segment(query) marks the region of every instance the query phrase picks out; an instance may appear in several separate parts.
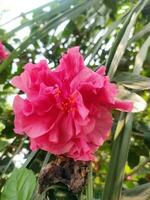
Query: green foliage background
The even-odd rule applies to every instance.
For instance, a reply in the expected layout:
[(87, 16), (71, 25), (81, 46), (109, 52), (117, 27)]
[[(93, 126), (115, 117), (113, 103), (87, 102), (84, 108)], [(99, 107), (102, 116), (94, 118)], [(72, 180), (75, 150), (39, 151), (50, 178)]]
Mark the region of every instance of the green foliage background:
[[(13, 157), (22, 151), (22, 149), (28, 149), (28, 153), (24, 156), (28, 159), (23, 166), (33, 170), (37, 176), (44, 162), (44, 166), (50, 160), (50, 156), (45, 151), (34, 152), (30, 152), (27, 138), (21, 137), (14, 134), (13, 129), (13, 115), (12, 108), (7, 99), (12, 97), (19, 92), (10, 85), (10, 81), (12, 77), (22, 72), (24, 64), (28, 62), (35, 62), (43, 54), (48, 61), (50, 66), (56, 67), (59, 59), (62, 53), (72, 46), (80, 46), (81, 51), (86, 59), (85, 61), (88, 66), (94, 70), (101, 65), (106, 65), (108, 73), (113, 81), (120, 85), (125, 86), (128, 90), (136, 93), (143, 97), (147, 103), (147, 107), (143, 112), (143, 102), (140, 98), (137, 110), (142, 112), (134, 114), (133, 124), (130, 124), (132, 116), (126, 116), (118, 112), (114, 112), (114, 125), (112, 131), (111, 138), (101, 147), (97, 153), (97, 160), (93, 164), (93, 179), (94, 199), (102, 198), (103, 193), (103, 200), (118, 200), (120, 198), (120, 192), (124, 191), (124, 199), (133, 192), (128, 189), (134, 188), (132, 197), (136, 196), (135, 186), (146, 184), (144, 190), (146, 189), (150, 179), (150, 95), (149, 91), (150, 87), (150, 53), (149, 49), (150, 43), (150, 4), (149, 0), (140, 1), (136, 0), (131, 1), (123, 0), (54, 0), (42, 6), (27, 13), (24, 13), (11, 21), (20, 20), (20, 25), (9, 32), (5, 32), (4, 25), (0, 25), (0, 39), (5, 45), (10, 54), (9, 58), (0, 65), (0, 172), (1, 176), (0, 185), (1, 191), (7, 191), (3, 189), (4, 184), (14, 167)], [(65, 189), (61, 190), (54, 187), (54, 194), (58, 197), (55, 199), (77, 199), (70, 194)], [(21, 39), (16, 34), (23, 29), (28, 28), (30, 33)], [(92, 200), (83, 192), (81, 199)], [(141, 200), (150, 198), (150, 192), (148, 197), (140, 197)], [(124, 147), (122, 141), (128, 142)], [(137, 96), (135, 96), (133, 101), (137, 101)], [(115, 182), (119, 184), (121, 188), (115, 185)], [(116, 134), (120, 134), (115, 141)], [(130, 142), (129, 155), (128, 153), (128, 147)], [(120, 124), (123, 119), (124, 125)], [(121, 175), (121, 180), (117, 179)], [(127, 137), (128, 133), (132, 134)], [(141, 191), (140, 186), (138, 191)], [(111, 195), (112, 193), (116, 196)]]

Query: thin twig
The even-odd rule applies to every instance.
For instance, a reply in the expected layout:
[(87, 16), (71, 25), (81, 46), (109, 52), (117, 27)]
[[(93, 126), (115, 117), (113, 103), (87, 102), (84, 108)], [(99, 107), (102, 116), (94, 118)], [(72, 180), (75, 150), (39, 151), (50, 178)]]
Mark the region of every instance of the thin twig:
[(133, 170), (128, 173), (126, 173), (125, 178), (127, 178), (127, 177), (132, 175), (136, 173), (143, 168), (146, 164), (150, 162), (150, 157), (146, 158), (148, 159), (144, 159), (146, 160), (144, 161), (134, 168), (133, 169)]

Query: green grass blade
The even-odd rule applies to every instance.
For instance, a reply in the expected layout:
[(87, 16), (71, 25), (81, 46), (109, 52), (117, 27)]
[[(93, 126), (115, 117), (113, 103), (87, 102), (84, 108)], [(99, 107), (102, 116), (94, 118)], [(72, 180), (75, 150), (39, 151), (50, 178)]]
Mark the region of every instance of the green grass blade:
[(30, 153), (26, 161), (23, 165), (23, 167), (29, 168), (31, 164), (39, 152), (39, 150), (35, 151), (34, 151)]
[(47, 162), (48, 163), (51, 156), (52, 155), (48, 152), (47, 152), (43, 163), (42, 168), (46, 166)]
[(144, 37), (142, 36), (144, 36), (149, 33), (150, 33), (150, 23), (146, 24), (142, 29), (142, 30), (137, 33), (136, 32), (134, 36), (133, 34), (133, 37), (129, 40), (128, 45), (132, 44), (131, 43), (136, 41), (142, 38)]

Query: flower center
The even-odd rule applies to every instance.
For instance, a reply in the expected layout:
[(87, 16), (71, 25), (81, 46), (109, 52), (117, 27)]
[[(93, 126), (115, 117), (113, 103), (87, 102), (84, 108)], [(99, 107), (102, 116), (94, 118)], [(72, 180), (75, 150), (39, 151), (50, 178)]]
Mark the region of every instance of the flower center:
[(75, 101), (74, 97), (71, 97), (71, 96), (65, 99), (65, 100), (61, 102), (60, 108), (63, 112), (67, 112), (75, 110), (74, 109), (74, 105)]
[(75, 109), (75, 97), (72, 95), (69, 96), (64, 98), (63, 94), (59, 87), (60, 86), (55, 85), (55, 95), (54, 93), (57, 103), (58, 106), (62, 112), (67, 112), (74, 111)]

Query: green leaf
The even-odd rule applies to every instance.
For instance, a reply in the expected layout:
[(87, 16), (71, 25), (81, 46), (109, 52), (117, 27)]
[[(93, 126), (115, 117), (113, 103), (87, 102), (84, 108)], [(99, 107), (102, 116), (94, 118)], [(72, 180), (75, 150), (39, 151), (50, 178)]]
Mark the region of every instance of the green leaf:
[(142, 46), (139, 52), (136, 57), (135, 62), (135, 69), (137, 69), (133, 72), (136, 74), (142, 70), (143, 64), (146, 58), (150, 44), (150, 34)]
[(12, 173), (10, 177), (7, 181), (2, 192), (1, 199), (2, 200), (31, 200), (31, 197), (35, 188), (36, 184), (36, 180), (35, 176), (32, 171), (25, 168), (21, 168), (19, 169), (15, 169)]
[[(113, 78), (113, 81), (123, 84), (124, 86), (132, 89), (141, 90), (145, 90), (150, 89), (150, 78), (145, 77), (140, 75), (134, 74), (136, 73), (123, 72), (117, 75)], [(137, 64), (136, 67), (138, 68)]]

